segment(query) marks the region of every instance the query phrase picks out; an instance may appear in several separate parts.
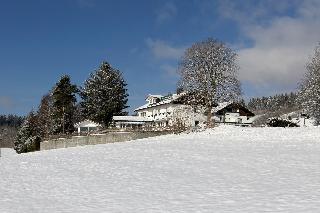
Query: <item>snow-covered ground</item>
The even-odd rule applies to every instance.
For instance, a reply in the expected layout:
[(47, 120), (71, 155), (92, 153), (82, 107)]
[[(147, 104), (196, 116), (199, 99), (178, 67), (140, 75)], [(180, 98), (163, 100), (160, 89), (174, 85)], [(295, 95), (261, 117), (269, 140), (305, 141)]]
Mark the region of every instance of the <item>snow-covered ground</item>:
[(313, 127), (315, 122), (316, 121), (312, 118), (304, 118), (299, 115), (303, 112), (300, 110), (297, 111), (295, 111), (285, 114), (281, 115), (280, 118), (290, 121), (297, 124), (302, 127)]
[(0, 156), (2, 157), (6, 157), (14, 155), (17, 155), (16, 151), (14, 149), (8, 148), (0, 148)]
[(130, 142), (62, 149), (17, 155), (5, 155), (0, 158), (0, 212), (22, 212), (26, 213), (45, 212), (174, 212), (319, 212), (320, 206), (320, 128), (313, 127), (303, 128), (247, 128), (223, 126), (210, 131), (185, 135), (170, 135)]

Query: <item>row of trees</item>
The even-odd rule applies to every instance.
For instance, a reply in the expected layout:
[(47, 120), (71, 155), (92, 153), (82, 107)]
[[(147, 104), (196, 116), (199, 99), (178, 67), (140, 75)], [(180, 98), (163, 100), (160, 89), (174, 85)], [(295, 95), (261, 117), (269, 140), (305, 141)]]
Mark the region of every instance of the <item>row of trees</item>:
[(12, 140), (13, 142), (15, 138), (19, 127), (20, 127), (24, 120), (24, 117), (15, 115), (0, 115), (0, 148), (3, 147), (7, 147), (12, 148)]
[(255, 111), (272, 111), (284, 109), (290, 109), (298, 107), (297, 98), (297, 94), (292, 92), (288, 93), (271, 96), (265, 97), (251, 98), (248, 103), (247, 106), (250, 110)]
[[(126, 87), (127, 85), (120, 71), (111, 67), (109, 63), (103, 62), (98, 70), (94, 71), (85, 82), (83, 87), (79, 87), (71, 83), (70, 75), (63, 75), (49, 93), (43, 96), (37, 111), (33, 111), (28, 115), (19, 132), (15, 141), (14, 147), (18, 153), (26, 152), (36, 150), (39, 142), (50, 135), (69, 134), (75, 131), (74, 124), (84, 119), (89, 119), (109, 127), (113, 115), (123, 115), (127, 113), (124, 111), (127, 107), (128, 96)], [(80, 101), (77, 101), (77, 97), (80, 97)]]
[(0, 115), (0, 127), (6, 126), (13, 127), (20, 127), (24, 119), (24, 117), (15, 115), (11, 115), (12, 114), (8, 115)]

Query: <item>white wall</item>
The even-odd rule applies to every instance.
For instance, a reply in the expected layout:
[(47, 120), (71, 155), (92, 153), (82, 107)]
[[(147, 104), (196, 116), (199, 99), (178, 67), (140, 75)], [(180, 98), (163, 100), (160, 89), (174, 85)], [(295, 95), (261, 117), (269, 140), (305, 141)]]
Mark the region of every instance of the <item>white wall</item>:
[(247, 116), (240, 116), (239, 113), (226, 113), (225, 116), (225, 120), (223, 121), (224, 116), (215, 116), (215, 118), (216, 122), (220, 122), (233, 123), (250, 124), (254, 121), (254, 117), (249, 117), (249, 120)]
[(193, 107), (185, 105), (179, 104), (173, 104), (169, 103), (171, 104), (166, 104), (152, 107), (145, 109), (144, 109), (137, 111), (138, 116), (144, 117), (151, 118), (156, 122), (164, 122), (160, 125), (165, 126), (167, 121), (169, 126), (173, 126), (173, 119), (178, 116), (185, 120), (188, 126), (194, 126), (196, 120), (202, 123), (206, 120), (205, 116), (201, 113), (195, 113), (192, 108)]

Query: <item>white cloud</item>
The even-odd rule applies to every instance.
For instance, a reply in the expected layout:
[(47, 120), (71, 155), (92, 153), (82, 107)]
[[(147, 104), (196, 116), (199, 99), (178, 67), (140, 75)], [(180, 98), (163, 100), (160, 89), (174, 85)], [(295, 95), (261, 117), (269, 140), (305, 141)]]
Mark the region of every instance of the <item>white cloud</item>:
[(158, 59), (168, 59), (179, 60), (182, 55), (185, 49), (185, 47), (175, 47), (171, 46), (165, 42), (160, 40), (154, 40), (150, 38), (149, 37), (146, 41), (147, 45), (150, 49), (151, 50), (154, 57)]
[(171, 2), (166, 2), (163, 6), (163, 7), (159, 9), (156, 13), (156, 22), (160, 24), (164, 22), (168, 21), (174, 18), (177, 14), (177, 9), (175, 5)]
[(15, 105), (13, 100), (9, 97), (5, 96), (0, 96), (0, 107), (2, 108), (9, 109), (13, 107), (15, 106), (13, 105)]
[(239, 61), (241, 69), (240, 75), (242, 80), (248, 81), (254, 84), (262, 84), (281, 84), (288, 85), (297, 84), (305, 71), (305, 65), (315, 46), (320, 38), (316, 35), (320, 35), (319, 23), (312, 23), (294, 19), (282, 18), (275, 21), (270, 27), (253, 29), (249, 32), (247, 32), (248, 37), (254, 41), (253, 47), (241, 49), (239, 52)]
[[(269, 16), (266, 11), (261, 12), (259, 6), (257, 12), (252, 8), (254, 16), (249, 15), (245, 16), (243, 11), (224, 11), (227, 17), (232, 15), (238, 23), (245, 37), (254, 43), (251, 47), (240, 48), (238, 51), (239, 56), (240, 74), (240, 80), (248, 82), (257, 87), (263, 85), (261, 88), (271, 91), (273, 87), (280, 87), (283, 89), (296, 87), (305, 72), (305, 65), (313, 53), (313, 51), (320, 39), (320, 15), (319, 13), (320, 5), (319, 1), (306, 1), (301, 4), (297, 5), (294, 16), (290, 17), (285, 15), (273, 16)], [(268, 19), (268, 23), (256, 21), (260, 19)], [(282, 4), (280, 12), (288, 5)], [(276, 4), (271, 7), (276, 7)]]

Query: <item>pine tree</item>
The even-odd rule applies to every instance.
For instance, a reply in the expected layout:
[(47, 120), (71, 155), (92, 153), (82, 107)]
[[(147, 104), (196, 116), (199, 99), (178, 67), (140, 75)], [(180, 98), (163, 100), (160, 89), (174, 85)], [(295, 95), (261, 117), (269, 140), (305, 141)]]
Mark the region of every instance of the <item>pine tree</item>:
[(37, 126), (39, 127), (40, 133), (41, 138), (47, 138), (52, 131), (53, 131), (53, 127), (51, 115), (53, 111), (53, 109), (52, 96), (49, 94), (47, 94), (43, 96), (40, 103), (37, 114), (38, 119), (37, 120)]
[(304, 78), (300, 84), (299, 100), (300, 100), (302, 106), (311, 117), (312, 115), (315, 119), (315, 124), (318, 125), (320, 124), (320, 44), (316, 48), (314, 56), (311, 60), (312, 61), (308, 62), (306, 68), (307, 70)]
[(203, 105), (203, 100), (205, 101), (204, 106), (207, 112), (207, 121), (208, 127), (212, 127), (211, 111), (213, 107), (217, 102), (224, 101), (237, 101), (241, 94), (241, 89), (239, 80), (237, 78), (237, 72), (239, 68), (235, 61), (237, 56), (235, 52), (219, 41), (210, 38), (204, 41), (196, 43), (186, 50), (179, 67), (180, 80), (179, 87), (183, 88), (184, 91), (194, 96), (193, 101), (200, 101), (199, 105)]
[(75, 111), (73, 119), (73, 123), (78, 123), (85, 120), (86, 118), (83, 113), (83, 109), (82, 108), (81, 103), (77, 103), (75, 107)]
[(75, 110), (76, 98), (76, 94), (78, 90), (76, 85), (71, 84), (70, 77), (67, 75), (63, 75), (60, 80), (56, 84), (52, 91), (52, 100), (53, 110), (52, 115), (53, 129), (53, 133), (57, 134), (62, 133), (72, 133), (74, 130), (74, 126), (73, 119)]
[(33, 113), (35, 112), (30, 112), (30, 113), (27, 117), (19, 130), (15, 141), (14, 142), (14, 148), (18, 154), (22, 153), (34, 151), (39, 150), (40, 143), (41, 139), (39, 135), (39, 130), (37, 124), (37, 116)]
[(83, 112), (84, 116), (94, 121), (108, 126), (112, 120), (113, 115), (122, 115), (126, 114), (123, 110), (127, 108), (128, 95), (126, 87), (127, 85), (120, 71), (111, 67), (109, 63), (103, 62), (98, 70), (92, 73), (89, 78), (85, 81), (84, 86), (80, 94), (82, 99), (81, 105)]

